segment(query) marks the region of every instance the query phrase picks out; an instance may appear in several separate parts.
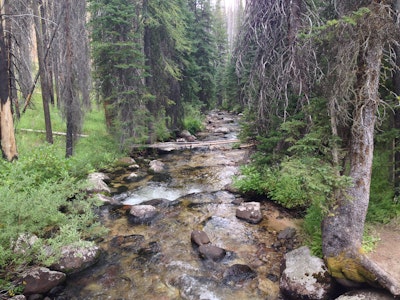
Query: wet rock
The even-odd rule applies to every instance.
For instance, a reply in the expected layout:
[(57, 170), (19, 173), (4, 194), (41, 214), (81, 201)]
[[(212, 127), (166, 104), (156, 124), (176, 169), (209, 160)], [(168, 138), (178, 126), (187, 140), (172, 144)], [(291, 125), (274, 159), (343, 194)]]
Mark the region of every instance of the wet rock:
[(131, 224), (135, 225), (142, 224), (149, 224), (159, 215), (159, 211), (154, 206), (150, 205), (135, 205), (131, 207), (131, 208), (128, 215), (128, 220)]
[(11, 298), (9, 299), (12, 300), (26, 300), (26, 297), (23, 295), (17, 295)]
[(28, 299), (29, 300), (40, 300), (44, 299), (44, 296), (41, 294), (33, 294), (29, 296)]
[(123, 157), (119, 159), (118, 159), (116, 163), (115, 164), (116, 166), (121, 167), (127, 168), (131, 166), (136, 164), (136, 162), (133, 158), (129, 157)]
[(170, 206), (171, 202), (170, 200), (162, 198), (156, 198), (158, 199), (153, 199), (145, 201), (140, 204), (145, 205), (149, 205), (157, 207), (166, 207)]
[(246, 202), (239, 206), (236, 210), (236, 217), (243, 220), (247, 221), (247, 222), (252, 224), (256, 224), (260, 223), (262, 219), (262, 215), (260, 207), (260, 203), (256, 202)]
[(88, 179), (90, 186), (87, 190), (88, 192), (97, 193), (101, 193), (106, 192), (104, 193), (109, 193), (111, 192), (109, 187), (107, 186), (106, 181), (110, 180), (110, 179), (106, 174), (98, 172), (94, 173), (92, 173), (88, 175)]
[(164, 173), (166, 170), (165, 164), (162, 162), (158, 160), (151, 160), (149, 164), (149, 172), (153, 174), (158, 173)]
[(208, 244), (203, 245), (199, 246), (198, 250), (200, 255), (202, 258), (206, 258), (214, 261), (218, 261), (222, 260), (225, 256), (226, 254), (226, 250), (223, 249), (214, 245)]
[(117, 202), (113, 197), (110, 197), (108, 196), (98, 193), (93, 196), (105, 204), (119, 204), (118, 200)]
[(206, 233), (203, 231), (197, 230), (193, 230), (191, 234), (191, 241), (195, 244), (199, 246), (203, 245), (204, 244), (209, 244), (210, 242), (210, 240)]
[(125, 192), (126, 193), (124, 193), (113, 195), (113, 197), (112, 197), (114, 201), (118, 202), (116, 203), (120, 203), (122, 202), (127, 198), (129, 197), (129, 194)]
[(143, 177), (139, 176), (137, 173), (133, 172), (131, 173), (127, 176), (123, 178), (123, 181), (129, 183), (136, 182), (140, 181)]
[(226, 134), (231, 132), (231, 130), (227, 127), (218, 127), (220, 128), (216, 128), (214, 131), (215, 133), (219, 133)]
[(223, 277), (223, 282), (226, 283), (234, 283), (234, 284), (248, 280), (254, 279), (257, 275), (258, 274), (249, 267), (249, 266), (242, 264), (235, 264), (231, 266), (224, 272)]
[(396, 299), (394, 296), (389, 293), (384, 291), (374, 290), (355, 290), (346, 293), (335, 299), (338, 300), (367, 300), (371, 299), (376, 300), (387, 300)]
[(187, 130), (183, 130), (180, 134), (180, 137), (184, 139), (184, 141), (191, 142), (197, 141), (196, 140), (197, 138), (188, 131)]
[(322, 259), (312, 256), (308, 247), (303, 246), (284, 255), (284, 268), (280, 280), (280, 289), (282, 293), (290, 299), (310, 299), (317, 300), (328, 299), (333, 289), (333, 282)]
[(214, 292), (216, 288), (217, 284), (208, 278), (187, 275), (187, 273), (177, 278), (170, 283), (180, 291), (180, 299), (190, 300), (209, 299), (223, 299)]
[(277, 237), (278, 239), (282, 239), (287, 240), (294, 238), (296, 234), (296, 229), (291, 227), (288, 227), (281, 231), (280, 231)]
[(35, 267), (28, 270), (22, 274), (22, 280), (25, 284), (23, 293), (26, 295), (39, 294), (43, 294), (49, 291), (54, 287), (62, 283), (66, 278), (66, 274), (61, 272), (56, 271), (52, 271), (47, 268), (43, 267)]
[(239, 197), (239, 198), (234, 199), (231, 203), (234, 205), (237, 205), (238, 206), (245, 202), (244, 199)]
[(145, 241), (145, 239), (143, 235), (138, 235), (134, 234), (134, 235), (121, 236), (117, 236), (112, 238), (110, 244), (111, 247), (113, 247), (121, 249), (125, 251), (129, 251), (134, 253), (138, 253)]
[(158, 253), (161, 252), (161, 247), (159, 243), (155, 241), (151, 242), (149, 242), (146, 246), (140, 249), (139, 248), (138, 254), (141, 255), (147, 256), (148, 255), (153, 255)]
[(79, 272), (91, 266), (97, 262), (100, 255), (100, 248), (92, 243), (87, 243), (83, 244), (75, 245), (70, 245), (62, 247), (61, 252), (61, 257), (57, 263), (52, 266), (53, 270), (61, 271), (68, 274), (71, 274)]
[(279, 278), (279, 276), (275, 274), (271, 273), (267, 274), (267, 279), (268, 279), (273, 282), (278, 282)]

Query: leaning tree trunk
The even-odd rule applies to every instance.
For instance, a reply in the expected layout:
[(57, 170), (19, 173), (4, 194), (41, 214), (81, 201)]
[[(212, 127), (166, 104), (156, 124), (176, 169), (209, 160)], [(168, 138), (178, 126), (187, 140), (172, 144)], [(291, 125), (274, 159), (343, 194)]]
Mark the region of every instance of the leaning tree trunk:
[[(3, 155), (7, 160), (11, 161), (18, 157), (14, 131), (13, 117), (11, 107), (10, 93), (9, 84), (8, 55), (8, 50), (5, 41), (3, 26), (3, 20), (4, 19), (0, 18), (0, 134), (1, 148)], [(0, 13), (3, 8), (4, 2), (0, 0)]]
[[(355, 98), (353, 102), (353, 109), (349, 155), (350, 163), (348, 176), (352, 178), (353, 183), (346, 191), (336, 194), (335, 202), (329, 214), (324, 220), (322, 227), (323, 253), (328, 267), (332, 275), (341, 280), (356, 282), (367, 282), (371, 284), (378, 284), (388, 289), (394, 294), (400, 294), (400, 289), (385, 272), (362, 254), (362, 244), (364, 227), (369, 201), (374, 143), (374, 130), (379, 101), (379, 82), (384, 40), (371, 27), (368, 33), (364, 37), (363, 46), (360, 50), (358, 58), (358, 67), (357, 80), (355, 86)], [(372, 18), (371, 24), (377, 20)]]

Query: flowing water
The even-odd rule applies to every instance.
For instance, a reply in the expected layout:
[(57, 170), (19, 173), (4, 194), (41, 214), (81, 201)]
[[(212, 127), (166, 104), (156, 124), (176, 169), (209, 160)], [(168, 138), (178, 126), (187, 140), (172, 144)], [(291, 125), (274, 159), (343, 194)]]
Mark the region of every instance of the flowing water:
[[(286, 212), (265, 201), (261, 202), (263, 221), (256, 225), (238, 219), (234, 214), (241, 199), (239, 195), (228, 191), (234, 175), (238, 174), (239, 166), (248, 160), (249, 150), (225, 144), (221, 146), (208, 146), (197, 149), (176, 151), (151, 157), (135, 157), (140, 167), (137, 179), (129, 183), (125, 178), (133, 171), (118, 172), (110, 184), (114, 191), (115, 196), (123, 205), (103, 207), (101, 213), (102, 220), (109, 231), (107, 236), (99, 243), (103, 251), (99, 262), (94, 266), (79, 274), (69, 277), (64, 293), (64, 299), (152, 299), (156, 300), (179, 299), (227, 300), (250, 299), (280, 299), (278, 283), (282, 256), (285, 250), (277, 241), (277, 233), (287, 227), (297, 227), (299, 221), (290, 217)], [(207, 131), (200, 136), (204, 140), (234, 139), (238, 130), (238, 117), (215, 112), (209, 116)], [(212, 244), (226, 250), (226, 257), (217, 262), (201, 258), (195, 245), (191, 241), (192, 230), (203, 230), (208, 235)], [(129, 223), (127, 216), (130, 206), (151, 200), (160, 212), (159, 216), (148, 225), (133, 225)], [(228, 268), (236, 264), (247, 265), (257, 276), (240, 276), (227, 281), (226, 273)], [(148, 174), (146, 168), (150, 160), (155, 158), (165, 164), (167, 171), (161, 176)]]

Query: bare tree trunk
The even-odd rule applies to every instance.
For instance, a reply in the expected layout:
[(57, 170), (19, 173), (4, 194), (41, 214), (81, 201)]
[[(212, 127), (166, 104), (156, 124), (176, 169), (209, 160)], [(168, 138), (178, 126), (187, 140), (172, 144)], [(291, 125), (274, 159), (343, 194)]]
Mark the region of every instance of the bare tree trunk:
[[(394, 178), (393, 182), (395, 191), (395, 196), (400, 196), (400, 138), (396, 137), (394, 141)], [(394, 73), (392, 80), (394, 89), (393, 92), (398, 96), (400, 96), (400, 47), (398, 44), (393, 45), (395, 53), (395, 64), (397, 68)], [(394, 122), (393, 127), (398, 130), (400, 130), (400, 108), (396, 105), (394, 109)], [(400, 0), (395, 0), (393, 6), (397, 16), (400, 12)]]
[(50, 58), (47, 54), (48, 49), (50, 48), (50, 44), (51, 38), (50, 38), (46, 22), (47, 22), (46, 17), (48, 14), (46, 10), (45, 5), (42, 0), (39, 0), (40, 16), (42, 17), (41, 21), (41, 25), (43, 41), (42, 43), (43, 47), (43, 55), (45, 70), (45, 78), (42, 80), (46, 80), (46, 86), (48, 87), (49, 99), (50, 103), (54, 106), (54, 93), (53, 82), (52, 78), (53, 78)]
[[(11, 101), (9, 97), (10, 88), (9, 90), (8, 50), (6, 45), (5, 40), (3, 25), (4, 20), (0, 17), (0, 132), (1, 148), (3, 155), (7, 160), (11, 161), (18, 157), (17, 149), (16, 144), (14, 132), (14, 126), (12, 113), (11, 108)], [(4, 3), (0, 0), (0, 11), (1, 13), (7, 3)]]
[(364, 36), (366, 45), (359, 52), (357, 80), (355, 87), (355, 98), (353, 102), (353, 109), (349, 157), (350, 161), (349, 175), (354, 183), (344, 192), (338, 194), (329, 214), (324, 220), (322, 228), (323, 252), (327, 265), (332, 275), (340, 280), (349, 280), (355, 282), (367, 282), (373, 284), (378, 284), (388, 289), (394, 294), (400, 294), (399, 287), (382, 270), (364, 256), (361, 249), (365, 222), (369, 201), (374, 143), (374, 131), (379, 100), (379, 82), (382, 56), (384, 44), (375, 32), (370, 32)]
[(65, 76), (66, 78), (65, 87), (64, 85), (65, 92), (65, 96), (66, 122), (67, 127), (66, 132), (66, 157), (69, 157), (73, 155), (73, 146), (74, 140), (73, 133), (74, 135), (73, 124), (73, 111), (72, 104), (73, 106), (72, 77), (72, 39), (70, 25), (71, 27), (71, 18), (70, 14), (71, 10), (71, 5), (70, 0), (65, 0), (65, 19), (64, 17), (65, 26), (66, 56)]
[[(44, 42), (44, 37), (40, 20), (36, 17), (35, 19), (34, 17), (35, 25), (36, 38), (37, 44), (37, 48), (39, 68), (40, 80), (42, 92), (42, 99), (44, 115), (45, 123), (46, 137), (46, 141), (51, 144), (53, 144), (52, 128), (50, 115), (50, 111), (49, 104), (51, 100), (51, 93), (50, 88), (48, 84), (48, 79), (46, 73), (46, 65), (45, 58), (43, 40)], [(33, 12), (35, 16), (40, 16), (39, 11), (39, 7), (41, 0), (34, 0), (32, 3)]]

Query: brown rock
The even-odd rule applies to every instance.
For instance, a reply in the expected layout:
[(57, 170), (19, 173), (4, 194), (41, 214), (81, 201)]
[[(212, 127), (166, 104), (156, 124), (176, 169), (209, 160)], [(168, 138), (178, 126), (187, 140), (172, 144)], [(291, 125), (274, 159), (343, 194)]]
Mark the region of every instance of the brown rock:
[(197, 230), (193, 230), (191, 234), (191, 241), (197, 245), (200, 246), (204, 244), (209, 244), (210, 242), (210, 240), (206, 233), (203, 231)]
[(38, 294), (43, 294), (47, 292), (56, 286), (62, 283), (66, 278), (66, 274), (62, 273), (63, 272), (52, 271), (47, 268), (43, 267), (35, 267), (26, 271), (22, 276), (22, 281), (25, 283), (24, 292), (25, 295)]
[(211, 260), (216, 261), (222, 260), (225, 256), (226, 255), (226, 251), (223, 249), (219, 247), (209, 244), (204, 244), (206, 245), (201, 245), (198, 250), (201, 257), (206, 258)]

